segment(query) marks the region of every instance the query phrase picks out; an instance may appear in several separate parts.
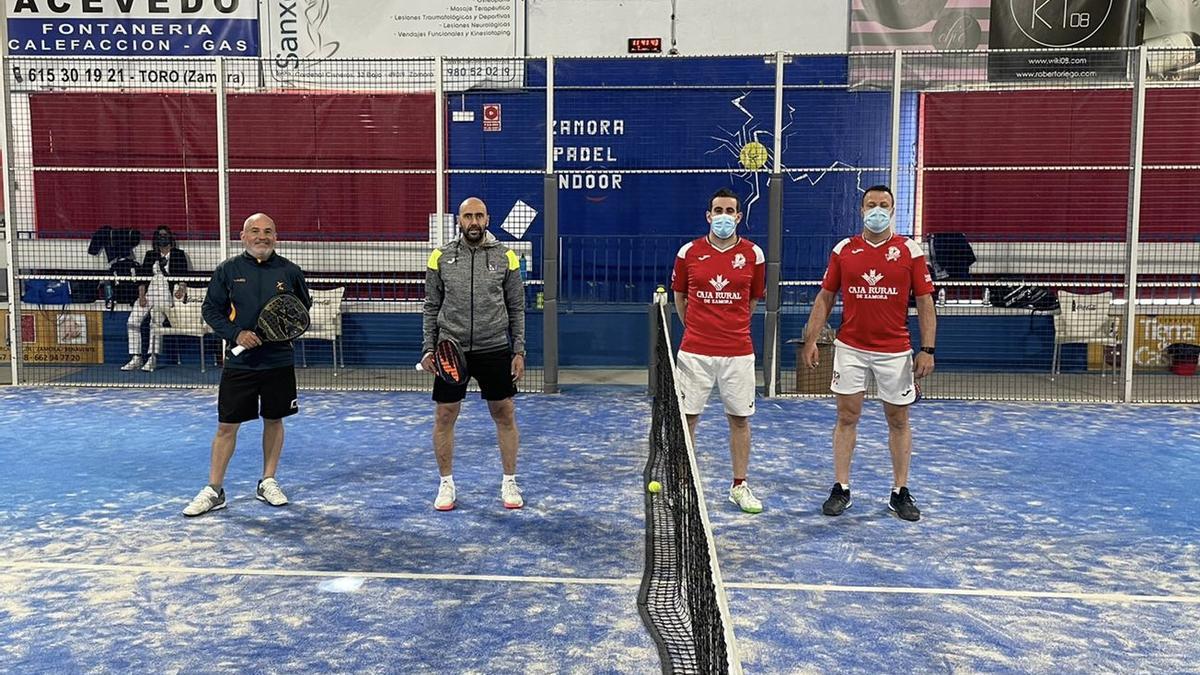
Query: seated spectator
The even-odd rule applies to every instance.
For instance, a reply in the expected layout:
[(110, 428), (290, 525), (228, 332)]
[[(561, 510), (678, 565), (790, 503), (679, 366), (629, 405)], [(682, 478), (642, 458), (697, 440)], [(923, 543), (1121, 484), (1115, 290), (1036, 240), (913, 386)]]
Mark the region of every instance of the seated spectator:
[(168, 278), (186, 275), (189, 271), (189, 263), (185, 252), (176, 246), (175, 236), (168, 226), (160, 226), (155, 232), (151, 249), (146, 252), (139, 270), (140, 277), (150, 277), (149, 283), (140, 283), (138, 287), (138, 297), (131, 310), (127, 324), (130, 361), (120, 369), (127, 372), (140, 369), (146, 372), (153, 372), (157, 365), (157, 356), (161, 350), (161, 336), (155, 335), (151, 342), (148, 355), (143, 364), (142, 328), (147, 321), (151, 321), (151, 327), (161, 327), (166, 321), (166, 311), (172, 304), (172, 287)]

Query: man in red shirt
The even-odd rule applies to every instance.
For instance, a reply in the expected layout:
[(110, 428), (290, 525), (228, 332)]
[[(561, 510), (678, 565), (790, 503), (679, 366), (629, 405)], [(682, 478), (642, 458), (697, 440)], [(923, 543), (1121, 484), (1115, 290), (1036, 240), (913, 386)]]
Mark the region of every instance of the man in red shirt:
[[(912, 441), (907, 408), (920, 394), (915, 380), (933, 373), (936, 323), (931, 280), (920, 244), (894, 233), (894, 198), (888, 186), (867, 188), (861, 203), (863, 233), (840, 241), (835, 247), (806, 327), (802, 361), (812, 369), (818, 364), (817, 339), (828, 318), (837, 292), (843, 292), (843, 321), (836, 340), (831, 390), (836, 394), (838, 414), (833, 436), (835, 483), (822, 509), (825, 515), (836, 516), (851, 506), (849, 477), (851, 463), (869, 372), (873, 375), (887, 416), (894, 482), (888, 508), (903, 520), (918, 521), (921, 515), (907, 487)], [(922, 346), (914, 361), (907, 323), (909, 294), (915, 295)]]
[(718, 386), (729, 424), (733, 479), (728, 498), (746, 513), (760, 513), (763, 507), (746, 482), (750, 448), (749, 416), (753, 414), (756, 384), (754, 351), (750, 335), (750, 322), (757, 300), (765, 295), (765, 257), (760, 247), (736, 235), (736, 228), (742, 217), (738, 196), (724, 187), (713, 195), (706, 216), (711, 230), (706, 236), (685, 244), (678, 252), (673, 274), (672, 286), (676, 308), (684, 325), (684, 334), (677, 360), (683, 411), (686, 415), (693, 441), (698, 418), (710, 396), (714, 383)]

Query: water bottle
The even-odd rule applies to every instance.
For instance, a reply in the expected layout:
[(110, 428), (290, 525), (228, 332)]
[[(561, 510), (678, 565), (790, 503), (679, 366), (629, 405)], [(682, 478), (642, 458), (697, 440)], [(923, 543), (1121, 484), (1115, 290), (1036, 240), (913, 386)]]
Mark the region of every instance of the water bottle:
[(989, 305), (990, 299), (990, 290), (987, 286), (983, 289), (982, 304), (986, 306)]
[(527, 278), (527, 260), (526, 255), (522, 254), (519, 259), (519, 270), (522, 281)]

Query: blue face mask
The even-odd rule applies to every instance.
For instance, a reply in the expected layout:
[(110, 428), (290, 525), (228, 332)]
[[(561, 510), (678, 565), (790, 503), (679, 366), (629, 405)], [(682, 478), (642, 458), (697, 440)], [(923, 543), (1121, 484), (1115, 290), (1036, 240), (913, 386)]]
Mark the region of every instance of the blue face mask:
[(734, 216), (725, 214), (711, 216), (711, 231), (718, 239), (726, 239), (732, 236), (736, 229), (736, 222)]
[(891, 215), (888, 210), (883, 207), (874, 207), (867, 212), (863, 217), (863, 222), (866, 229), (871, 232), (877, 234), (882, 233), (888, 229), (891, 223)]

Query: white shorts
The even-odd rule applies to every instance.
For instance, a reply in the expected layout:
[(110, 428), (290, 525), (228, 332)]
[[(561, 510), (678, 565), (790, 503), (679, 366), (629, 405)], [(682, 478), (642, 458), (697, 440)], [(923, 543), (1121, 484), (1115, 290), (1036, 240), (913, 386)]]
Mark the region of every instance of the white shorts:
[(753, 415), (756, 391), (755, 358), (753, 354), (732, 357), (706, 356), (680, 351), (677, 357), (679, 388), (682, 395), (681, 408), (686, 415), (700, 415), (709, 399), (714, 383), (717, 385), (726, 413), (733, 416), (746, 417)]
[(848, 346), (836, 340), (832, 379), (830, 390), (837, 394), (849, 395), (867, 391), (868, 373), (872, 375), (876, 381), (879, 399), (895, 405), (908, 405), (914, 402), (916, 395), (912, 365), (912, 354), (908, 352), (896, 354), (886, 354), (859, 350)]

